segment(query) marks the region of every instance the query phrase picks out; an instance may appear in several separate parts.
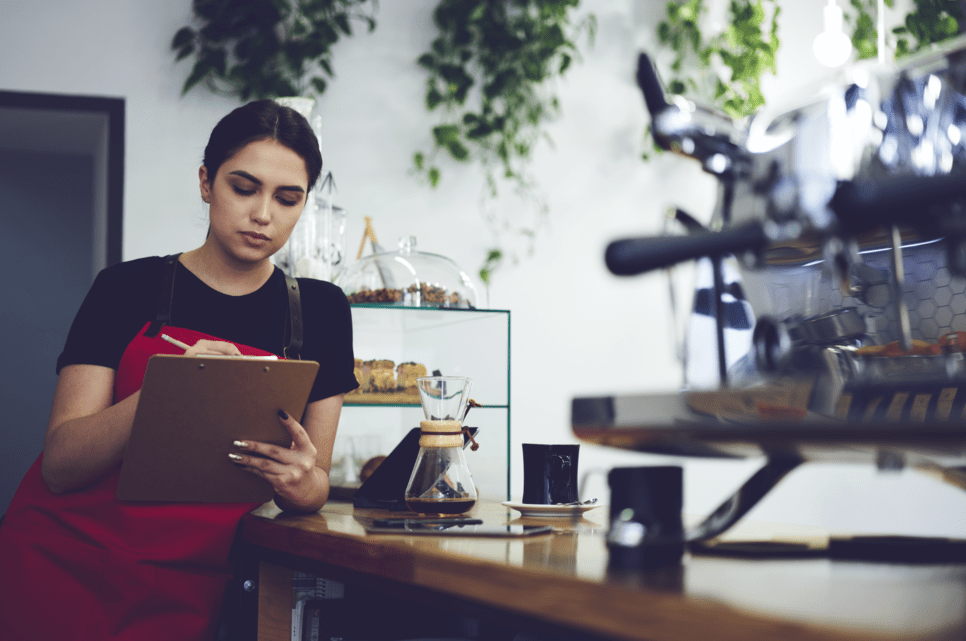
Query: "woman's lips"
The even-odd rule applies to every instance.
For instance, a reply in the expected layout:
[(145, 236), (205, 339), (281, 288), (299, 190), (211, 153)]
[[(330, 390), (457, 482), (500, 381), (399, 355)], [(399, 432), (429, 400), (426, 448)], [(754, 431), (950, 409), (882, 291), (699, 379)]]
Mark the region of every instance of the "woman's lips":
[(260, 246), (270, 241), (270, 238), (266, 235), (255, 232), (242, 232), (243, 237), (245, 237), (247, 242), (252, 245), (256, 246)]

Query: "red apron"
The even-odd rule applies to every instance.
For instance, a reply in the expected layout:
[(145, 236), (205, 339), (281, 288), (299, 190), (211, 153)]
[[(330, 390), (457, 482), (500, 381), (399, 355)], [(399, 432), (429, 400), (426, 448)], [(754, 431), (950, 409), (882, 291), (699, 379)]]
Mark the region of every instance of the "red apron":
[[(84, 490), (55, 496), (41, 476), (41, 454), (23, 479), (0, 527), (0, 640), (13, 641), (68, 639), (133, 641), (212, 640), (232, 567), (228, 557), (239, 519), (258, 504), (127, 503), (115, 499), (120, 467)], [(159, 336), (145, 336), (148, 323), (126, 348), (116, 375), (114, 397), (116, 403), (141, 388), (148, 358), (155, 353), (182, 353)], [(190, 345), (202, 338), (215, 338), (190, 330), (165, 326), (163, 332)], [(238, 344), (243, 355), (268, 355), (264, 351)]]

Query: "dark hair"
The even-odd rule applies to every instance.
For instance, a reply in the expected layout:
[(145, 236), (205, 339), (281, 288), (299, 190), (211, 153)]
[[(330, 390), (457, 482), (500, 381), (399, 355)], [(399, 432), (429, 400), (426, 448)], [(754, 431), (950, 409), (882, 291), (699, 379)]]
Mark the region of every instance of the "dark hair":
[(251, 102), (234, 110), (220, 120), (212, 131), (204, 153), (203, 163), (206, 168), (209, 182), (213, 182), (218, 170), (223, 163), (251, 142), (268, 139), (275, 140), (292, 150), (304, 160), (308, 176), (308, 187), (310, 191), (321, 174), (322, 160), (317, 137), (306, 119), (296, 111), (271, 100), (260, 100)]

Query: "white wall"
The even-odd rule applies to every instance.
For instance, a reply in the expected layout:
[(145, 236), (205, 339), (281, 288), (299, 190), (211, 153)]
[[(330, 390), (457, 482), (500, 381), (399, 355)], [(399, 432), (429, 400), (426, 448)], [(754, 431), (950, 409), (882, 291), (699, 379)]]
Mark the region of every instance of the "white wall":
[[(647, 164), (638, 160), (647, 115), (633, 79), (637, 45), (653, 42), (653, 28), (664, 4), (647, 0), (587, 0), (582, 9), (598, 16), (598, 41), (558, 86), (564, 115), (548, 130), (556, 145), (538, 150), (534, 169), (551, 209), (549, 226), (540, 235), (534, 256), (497, 273), (489, 292), (489, 306), (512, 311), (514, 488), (521, 492), (520, 442), (572, 442), (568, 411), (572, 396), (614, 392), (667, 391), (678, 387), (682, 374), (672, 346), (665, 279), (660, 274), (619, 280), (606, 272), (602, 257), (606, 243), (619, 236), (659, 232), (664, 209), (673, 203), (706, 220), (714, 204), (714, 182), (689, 161), (668, 156)], [(124, 255), (127, 259), (188, 249), (201, 243), (206, 225), (197, 189), (197, 169), (210, 127), (238, 102), (197, 90), (179, 97), (189, 63), (176, 64), (168, 48), (174, 31), (190, 21), (190, 1), (157, 3), (149, 0), (44, 1), (0, 0), (0, 85), (1, 89), (124, 97), (127, 105)], [(362, 237), (362, 216), (371, 216), (383, 244), (392, 245), (399, 236), (417, 235), (421, 249), (450, 256), (470, 272), (480, 264), (491, 241), (479, 211), (480, 176), (473, 167), (445, 166), (442, 185), (433, 192), (408, 174), (413, 151), (426, 147), (433, 120), (422, 107), (423, 76), (413, 61), (432, 41), (431, 0), (382, 0), (374, 34), (361, 33), (337, 46), (334, 63), (338, 76), (322, 99), (323, 155), (339, 186), (337, 203), (348, 210), (350, 248)], [(881, 475), (868, 466), (812, 465), (794, 473), (751, 514), (757, 519), (869, 532), (965, 534), (966, 494), (913, 474)], [(821, 27), (820, 4), (810, 0), (783, 1), (779, 74), (764, 86), (772, 101), (824, 76), (811, 54), (811, 39)], [(686, 509), (694, 514), (710, 511), (757, 467), (758, 462), (686, 461)], [(664, 458), (583, 447), (581, 469), (662, 462)], [(604, 496), (602, 478), (596, 477), (588, 495)], [(538, 394), (529, 393), (532, 381), (539, 381)]]

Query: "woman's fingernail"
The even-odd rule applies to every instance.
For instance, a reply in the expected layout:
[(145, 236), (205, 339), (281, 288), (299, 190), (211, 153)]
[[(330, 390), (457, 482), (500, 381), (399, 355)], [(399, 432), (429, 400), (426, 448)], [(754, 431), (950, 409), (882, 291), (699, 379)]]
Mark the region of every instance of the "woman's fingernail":
[(280, 409), (279, 411), (278, 409), (278, 415), (282, 420), (286, 420), (289, 418), (287, 413), (284, 411)]
[(237, 440), (233, 442), (234, 446), (239, 448), (246, 449), (250, 446), (249, 445), (248, 443), (244, 441), (239, 441)]
[(231, 460), (235, 462), (237, 462), (241, 461), (243, 457), (240, 455), (232, 453), (227, 454)]

